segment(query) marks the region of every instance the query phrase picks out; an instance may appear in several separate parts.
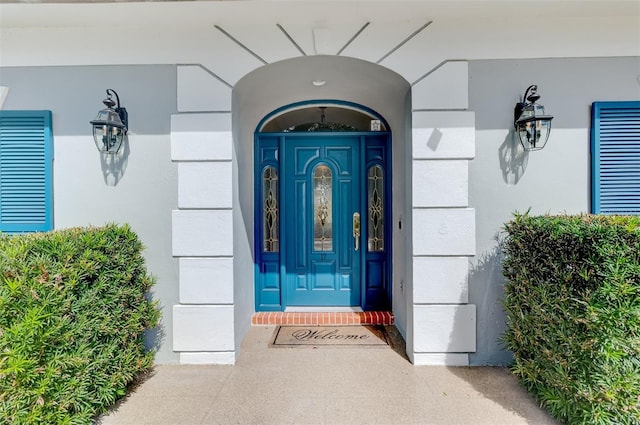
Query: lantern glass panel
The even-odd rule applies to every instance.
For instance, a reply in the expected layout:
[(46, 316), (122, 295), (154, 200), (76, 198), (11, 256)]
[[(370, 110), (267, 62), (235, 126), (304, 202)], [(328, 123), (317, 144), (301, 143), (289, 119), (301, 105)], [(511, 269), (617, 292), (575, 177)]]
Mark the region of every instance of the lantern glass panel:
[(551, 127), (551, 120), (553, 117), (546, 115), (543, 106), (538, 104), (527, 104), (516, 122), (516, 129), (521, 143), (525, 150), (537, 150), (542, 149), (545, 145), (549, 136)]
[(93, 128), (94, 141), (99, 151), (107, 153), (115, 153), (119, 150), (124, 138), (125, 128), (117, 112), (110, 109), (104, 109), (99, 112), (95, 120), (91, 121)]

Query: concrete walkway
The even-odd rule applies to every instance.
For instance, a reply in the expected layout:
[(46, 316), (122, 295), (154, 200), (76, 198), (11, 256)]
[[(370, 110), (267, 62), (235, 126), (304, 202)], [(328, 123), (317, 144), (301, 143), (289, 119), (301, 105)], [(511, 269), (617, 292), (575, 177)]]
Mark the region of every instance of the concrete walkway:
[(252, 327), (244, 341), (241, 355), (236, 366), (156, 366), (153, 373), (111, 412), (96, 421), (99, 425), (258, 424), (459, 424), (487, 425), (556, 424), (517, 383), (516, 379), (504, 368), (414, 367), (399, 353), (402, 349), (380, 348), (329, 347), (277, 348), (268, 346), (275, 329), (271, 327)]

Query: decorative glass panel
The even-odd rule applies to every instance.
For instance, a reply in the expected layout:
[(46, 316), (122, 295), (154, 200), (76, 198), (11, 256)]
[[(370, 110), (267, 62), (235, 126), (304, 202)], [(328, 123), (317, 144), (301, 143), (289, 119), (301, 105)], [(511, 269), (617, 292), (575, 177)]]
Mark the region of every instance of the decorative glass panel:
[(333, 247), (332, 228), (332, 174), (330, 168), (325, 165), (318, 165), (314, 172), (314, 251), (332, 251)]
[(372, 252), (384, 250), (384, 186), (383, 171), (381, 165), (376, 165), (369, 168), (368, 173), (368, 251)]
[(279, 252), (279, 205), (278, 182), (278, 172), (276, 168), (269, 166), (264, 169), (263, 176), (263, 248), (264, 252)]

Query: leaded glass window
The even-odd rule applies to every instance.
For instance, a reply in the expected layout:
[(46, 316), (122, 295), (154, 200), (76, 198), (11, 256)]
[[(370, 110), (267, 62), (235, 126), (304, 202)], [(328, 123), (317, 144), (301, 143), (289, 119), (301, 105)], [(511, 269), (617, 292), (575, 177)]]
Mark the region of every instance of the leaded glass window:
[(276, 168), (268, 165), (264, 170), (263, 175), (263, 227), (264, 231), (263, 238), (263, 252), (279, 252), (279, 204), (278, 181), (278, 172)]
[(375, 165), (369, 168), (367, 175), (368, 186), (367, 190), (368, 206), (368, 252), (384, 251), (384, 183), (383, 170), (380, 165)]
[(315, 168), (313, 180), (314, 198), (314, 251), (332, 251), (333, 247), (332, 226), (332, 173), (330, 168), (325, 165), (320, 165)]

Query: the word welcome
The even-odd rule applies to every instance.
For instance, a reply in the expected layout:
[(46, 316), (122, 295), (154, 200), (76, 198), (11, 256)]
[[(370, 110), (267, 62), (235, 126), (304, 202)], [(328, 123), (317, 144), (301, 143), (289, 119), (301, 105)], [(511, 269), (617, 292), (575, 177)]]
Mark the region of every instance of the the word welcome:
[(305, 329), (300, 329), (293, 332), (292, 335), (297, 341), (320, 340), (363, 340), (368, 338), (371, 336), (364, 334), (360, 335), (356, 334), (341, 334), (338, 328), (330, 330), (325, 329), (321, 330)]

